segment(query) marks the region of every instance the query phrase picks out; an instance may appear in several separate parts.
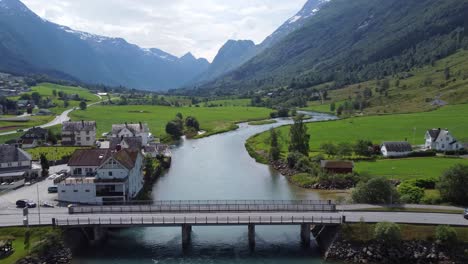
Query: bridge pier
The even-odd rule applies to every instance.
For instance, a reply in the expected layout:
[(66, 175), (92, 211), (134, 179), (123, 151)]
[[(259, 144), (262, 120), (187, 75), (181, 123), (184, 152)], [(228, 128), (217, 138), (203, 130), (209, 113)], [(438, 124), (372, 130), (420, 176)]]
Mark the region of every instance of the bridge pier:
[(255, 225), (253, 224), (248, 224), (248, 235), (249, 247), (252, 249), (256, 248), (255, 247)]
[(191, 240), (192, 225), (187, 224), (183, 224), (182, 227), (182, 243), (184, 247), (190, 244)]
[(304, 246), (310, 246), (311, 234), (311, 224), (301, 224), (301, 241)]

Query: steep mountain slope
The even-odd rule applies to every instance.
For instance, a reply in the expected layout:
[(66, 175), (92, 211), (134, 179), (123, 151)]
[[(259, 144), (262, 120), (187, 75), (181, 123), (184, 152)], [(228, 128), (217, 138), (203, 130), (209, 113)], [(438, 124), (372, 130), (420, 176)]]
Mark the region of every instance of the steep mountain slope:
[(417, 1), (395, 0), (352, 0), (333, 0), (308, 20), (305, 25), (229, 74), (201, 87), (201, 91), (221, 93), (237, 93), (247, 90), (290, 86), (296, 88), (308, 87), (333, 80), (337, 87), (347, 84), (385, 76), (410, 69), (416, 66), (421, 66), (451, 54), (466, 43), (468, 30), (463, 30), (468, 24), (468, 0), (423, 0)]
[(313, 16), (319, 11), (322, 6), (331, 0), (308, 0), (301, 10), (299, 12), (289, 19), (259, 45), (255, 45), (253, 41), (247, 40), (230, 40), (225, 43), (219, 51), (208, 70), (195, 80), (197, 82), (203, 82), (211, 80), (235, 69), (243, 64), (261, 52), (277, 43), (296, 30), (300, 28)]
[(0, 50), (2, 58), (0, 62), (0, 70), (22, 74), (33, 73), (43, 73), (50, 74), (56, 77), (70, 76), (82, 81), (92, 83), (103, 83), (109, 85), (122, 85), (133, 88), (161, 90), (179, 87), (206, 70), (210, 63), (203, 59), (198, 60), (191, 56), (179, 59), (176, 57), (157, 49), (143, 49), (120, 38), (110, 38), (73, 30), (44, 20), (37, 16), (18, 0), (0, 0)]

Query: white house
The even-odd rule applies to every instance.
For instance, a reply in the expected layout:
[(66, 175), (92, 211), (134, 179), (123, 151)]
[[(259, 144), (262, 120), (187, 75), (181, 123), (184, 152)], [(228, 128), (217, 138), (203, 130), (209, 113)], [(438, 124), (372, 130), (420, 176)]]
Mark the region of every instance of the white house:
[(381, 152), (384, 157), (404, 157), (409, 155), (413, 151), (412, 147), (408, 142), (404, 141), (402, 142), (383, 142), (381, 146)]
[(136, 150), (124, 149), (117, 151), (106, 149), (88, 149), (86, 150), (77, 150), (72, 156), (68, 164), (71, 169), (71, 176), (58, 184), (58, 200), (64, 202), (88, 204), (104, 204), (114, 202), (121, 202), (130, 200), (136, 196), (141, 190), (143, 186), (143, 157), (140, 151)]
[(24, 184), (26, 178), (37, 177), (39, 174), (40, 170), (32, 166), (32, 159), (31, 155), (16, 145), (0, 145), (0, 189), (10, 189), (18, 187)]
[(454, 151), (463, 149), (464, 147), (463, 143), (458, 142), (452, 134), (446, 129), (442, 129), (438, 128), (439, 129), (432, 129), (427, 131), (425, 137), (425, 148), (434, 150), (439, 151)]
[(116, 124), (112, 125), (111, 137), (114, 138), (138, 137), (141, 137), (143, 146), (147, 145), (151, 136), (151, 134), (147, 125), (140, 122), (137, 124), (127, 124), (129, 123), (121, 124)]
[(81, 146), (94, 146), (96, 139), (96, 130), (97, 126), (95, 121), (80, 121), (76, 122), (64, 122), (62, 125), (62, 145)]

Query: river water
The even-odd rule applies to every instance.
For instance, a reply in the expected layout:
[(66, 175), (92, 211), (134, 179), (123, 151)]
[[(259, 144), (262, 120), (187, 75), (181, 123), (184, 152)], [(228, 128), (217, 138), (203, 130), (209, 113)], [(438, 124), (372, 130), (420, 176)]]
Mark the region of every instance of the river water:
[[(99, 264), (144, 264), (148, 263), (169, 264), (175, 263), (198, 264), (214, 263), (237, 264), (277, 263), (282, 264), (323, 263), (313, 242), (310, 248), (301, 247), (299, 226), (256, 226), (256, 246), (253, 251), (248, 248), (247, 227), (193, 227), (191, 247), (182, 250), (180, 228), (136, 228), (112, 233), (105, 244), (96, 248), (87, 249), (75, 257), (74, 263)], [(208, 199), (212, 200), (239, 199), (326, 199), (325, 194), (300, 188), (290, 184), (286, 178), (268, 166), (256, 163), (247, 153), (244, 144), (249, 137), (273, 127), (291, 123), (289, 119), (280, 119), (278, 123), (260, 126), (250, 126), (242, 123), (238, 130), (197, 140), (184, 140), (173, 151), (173, 161), (171, 169), (154, 184), (153, 195), (155, 200), (193, 200)], [(326, 114), (310, 113), (313, 117), (312, 121), (321, 121), (335, 118)]]

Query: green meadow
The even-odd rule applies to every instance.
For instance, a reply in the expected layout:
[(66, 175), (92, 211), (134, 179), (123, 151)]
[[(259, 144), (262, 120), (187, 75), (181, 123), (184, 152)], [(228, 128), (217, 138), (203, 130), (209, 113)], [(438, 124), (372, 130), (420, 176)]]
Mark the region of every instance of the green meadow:
[(168, 121), (174, 119), (176, 114), (180, 112), (184, 117), (193, 116), (198, 119), (202, 130), (206, 131), (208, 135), (227, 131), (236, 128), (236, 123), (243, 121), (259, 120), (268, 118), (272, 110), (267, 108), (247, 107), (175, 107), (157, 106), (139, 105), (117, 106), (101, 106), (99, 105), (84, 111), (80, 110), (72, 112), (71, 116), (73, 120), (96, 120), (98, 128), (98, 136), (106, 132), (110, 131), (112, 124), (128, 122), (142, 122), (147, 123), (152, 133), (158, 137), (165, 135), (165, 127)]
[[(327, 142), (337, 143), (346, 142), (352, 143), (360, 139), (370, 140), (376, 144), (380, 144), (384, 141), (402, 141), (406, 139), (413, 144), (423, 144), (426, 130), (432, 128), (448, 128), (458, 140), (464, 142), (468, 142), (468, 104), (443, 107), (435, 111), (409, 114), (386, 115), (376, 116), (356, 117), (335, 121), (310, 123), (306, 124), (310, 136), (311, 156), (321, 153), (320, 145)], [(356, 162), (356, 170), (360, 172), (369, 172), (371, 175), (402, 179), (425, 177), (438, 177), (446, 169), (458, 163), (468, 164), (468, 159), (426, 158), (417, 158), (413, 159), (379, 160), (372, 162)], [(247, 142), (247, 146), (251, 153), (266, 153), (269, 149), (269, 132), (265, 132), (250, 138)], [(278, 127), (280, 148), (283, 156), (288, 152), (290, 126)]]

